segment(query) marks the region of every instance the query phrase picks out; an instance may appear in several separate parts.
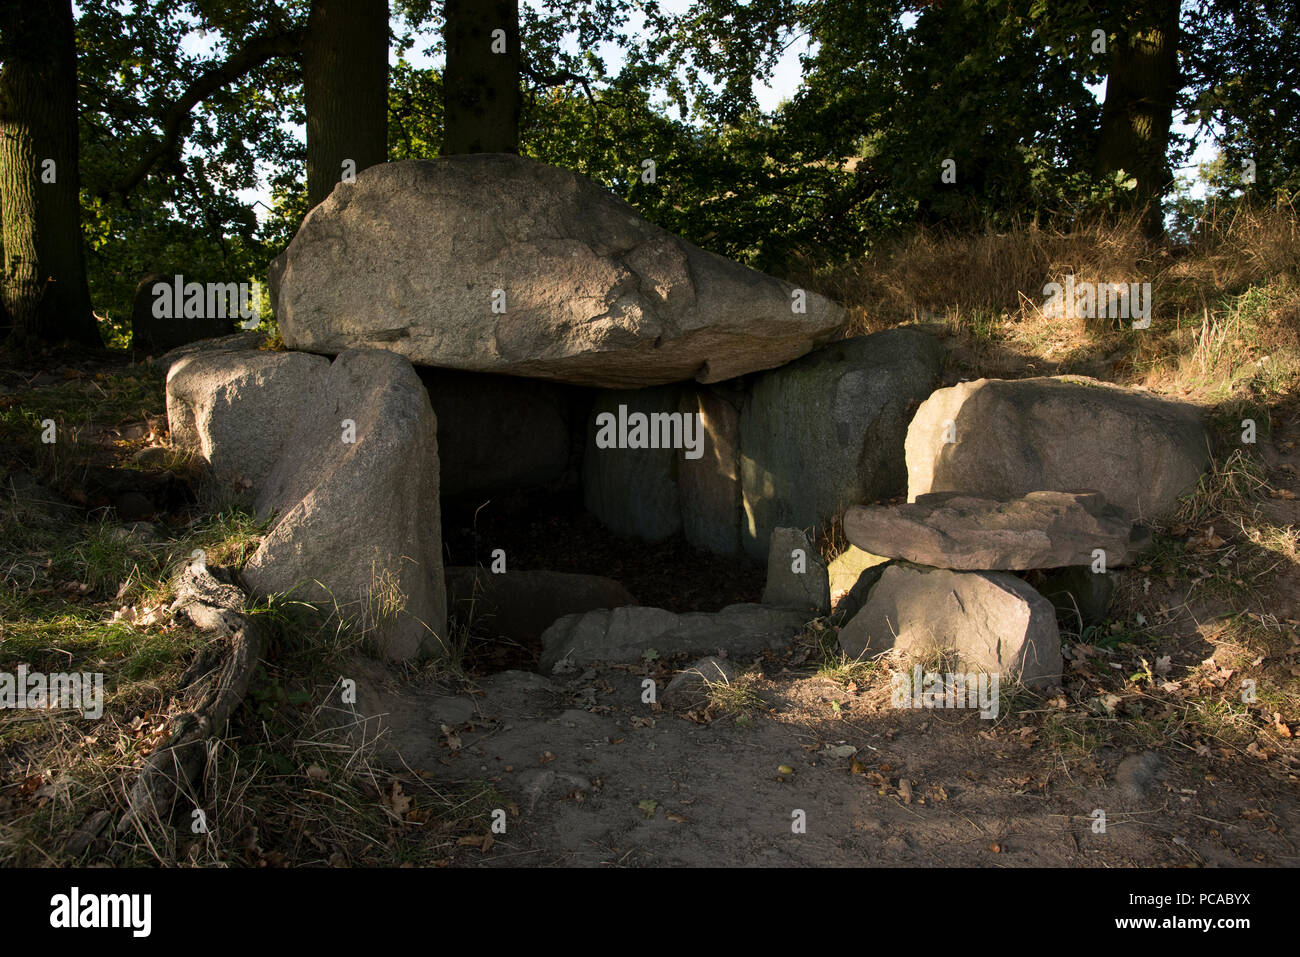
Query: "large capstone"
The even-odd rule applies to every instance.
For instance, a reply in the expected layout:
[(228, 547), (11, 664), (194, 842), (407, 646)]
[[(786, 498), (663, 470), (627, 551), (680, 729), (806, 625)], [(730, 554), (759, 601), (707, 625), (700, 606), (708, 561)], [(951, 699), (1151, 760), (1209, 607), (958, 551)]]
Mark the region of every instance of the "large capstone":
[(376, 165), (338, 187), (309, 214), (286, 252), (272, 264), (270, 280), (281, 335), (290, 348), (331, 354), (355, 347), (387, 348), (423, 365), (526, 376), (605, 388), (633, 388), (690, 380), (713, 382), (785, 364), (842, 331), (846, 318), (840, 305), (705, 251), (650, 223), (605, 188), (575, 173), (507, 154), (474, 154)]

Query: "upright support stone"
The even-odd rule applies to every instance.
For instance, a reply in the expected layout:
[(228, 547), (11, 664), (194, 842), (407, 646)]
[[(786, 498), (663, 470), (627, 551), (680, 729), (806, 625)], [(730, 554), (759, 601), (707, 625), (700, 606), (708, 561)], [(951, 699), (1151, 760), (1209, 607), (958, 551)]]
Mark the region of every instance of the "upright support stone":
[(773, 531), (770, 544), (766, 585), (762, 597), (763, 604), (811, 611), (822, 617), (830, 613), (831, 604), (827, 565), (802, 530), (790, 528), (778, 528)]

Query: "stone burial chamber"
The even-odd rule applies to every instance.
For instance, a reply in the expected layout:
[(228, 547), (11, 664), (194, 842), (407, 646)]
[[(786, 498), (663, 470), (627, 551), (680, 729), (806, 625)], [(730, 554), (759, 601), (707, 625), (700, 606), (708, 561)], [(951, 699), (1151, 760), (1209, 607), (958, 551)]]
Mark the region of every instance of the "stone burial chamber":
[[(1208, 458), (1198, 409), (1086, 380), (1046, 378), (943, 385), (945, 353), (938, 337), (916, 325), (847, 338), (845, 311), (822, 296), (703, 251), (651, 224), (596, 183), (519, 157), (490, 154), (398, 162), (365, 170), (310, 213), (269, 276), (284, 350), (256, 349), (245, 336), (211, 341), (170, 353), (167, 394), (173, 444), (192, 451), (213, 483), (243, 495), (271, 524), (243, 575), (255, 594), (290, 593), (361, 622), (382, 657), (403, 661), (447, 654), (456, 627), (524, 649), (547, 672), (674, 653), (744, 657), (787, 646), (813, 619), (826, 618), (849, 656), (941, 652), (1039, 689), (1060, 678), (1059, 616), (1087, 602), (1091, 618), (1105, 614), (1104, 586), (1148, 543), (1144, 527), (1198, 480)], [(699, 556), (693, 572), (628, 572), (668, 553)], [(698, 581), (740, 572), (705, 603), (675, 605)], [(840, 523), (851, 546), (828, 565), (819, 548)]]

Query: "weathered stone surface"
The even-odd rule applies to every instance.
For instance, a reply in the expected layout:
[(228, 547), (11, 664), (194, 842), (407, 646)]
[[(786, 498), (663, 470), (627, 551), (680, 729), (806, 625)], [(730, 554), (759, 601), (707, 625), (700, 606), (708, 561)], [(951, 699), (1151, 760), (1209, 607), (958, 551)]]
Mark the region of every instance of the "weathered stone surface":
[(876, 568), (888, 562), (886, 557), (872, 554), (851, 544), (828, 564), (828, 578), (832, 604), (837, 605), (844, 596), (856, 585), (863, 573), (872, 568)]
[(765, 559), (771, 530), (778, 526), (817, 527), (850, 505), (903, 494), (907, 485), (903, 446), (912, 405), (928, 396), (939, 380), (943, 352), (935, 338), (915, 328), (900, 328), (835, 343), (784, 367), (755, 378), (740, 422), (745, 550), (752, 558)]
[[(257, 511), (277, 518), (243, 572), (246, 582), (260, 594), (292, 592), (295, 598), (326, 605), (357, 621), (387, 659), (402, 659), (440, 654), (446, 635), (446, 610), (441, 551), (436, 421), (426, 392), (408, 361), (378, 349), (343, 352), (330, 366), (313, 401), (289, 431), (290, 438), (256, 497)], [(355, 425), (355, 442), (344, 442), (347, 421)]]
[(270, 284), (281, 334), (290, 347), (328, 353), (362, 345), (390, 349), (424, 365), (529, 376), (605, 388), (632, 388), (695, 379), (708, 383), (783, 364), (838, 333), (845, 323), (843, 308), (809, 291), (804, 314), (792, 310), (794, 287), (695, 247), (644, 220), (630, 206), (582, 176), (509, 154), (476, 154), (379, 164), (360, 173), (353, 184), (341, 184), (307, 217), (288, 249), (271, 267)]
[(698, 415), (704, 433), (703, 456), (695, 459), (688, 458), (684, 450), (679, 453), (677, 463), (684, 537), (692, 545), (725, 557), (741, 554), (742, 499), (740, 475), (740, 432), (738, 407), (727, 396), (708, 388), (690, 389), (681, 399), (682, 412)]
[(184, 359), (215, 352), (230, 352), (258, 350), (266, 341), (265, 333), (258, 331), (242, 331), (236, 333), (193, 341), (179, 346), (150, 361), (160, 366), (166, 375), (174, 364)]
[(622, 584), (606, 577), (544, 570), (519, 570), (495, 574), (485, 569), (472, 566), (455, 566), (446, 569), (448, 612), (463, 621), (485, 626), (492, 633), (521, 642), (536, 641), (549, 626), (563, 616), (597, 609), (636, 605), (637, 601)]
[(804, 532), (798, 529), (778, 528), (772, 532), (767, 569), (767, 577), (762, 599), (763, 604), (809, 611), (818, 616), (829, 614), (831, 605), (827, 566)]
[(589, 420), (587, 446), (583, 463), (583, 489), (586, 508), (607, 527), (618, 534), (654, 543), (665, 540), (682, 529), (681, 498), (677, 480), (678, 451), (673, 448), (598, 448), (597, 418), (604, 412), (619, 417), (621, 405), (626, 407), (626, 415), (681, 414), (678, 410), (680, 391), (675, 385), (648, 389), (602, 392), (598, 394)]
[(905, 656), (925, 657), (941, 653), (955, 653), (963, 670), (999, 674), (1001, 682), (1020, 682), (1029, 687), (1045, 687), (1059, 682), (1062, 665), (1059, 633), (1053, 606), (1024, 581), (1006, 572), (961, 572), (891, 563), (872, 588), (862, 609), (841, 630), (838, 641), (850, 657), (877, 656), (894, 650)]
[(560, 619), (542, 635), (541, 672), (548, 673), (557, 668), (571, 667), (595, 661), (636, 662), (651, 649), (662, 656), (679, 653), (702, 654), (724, 652), (728, 657), (753, 656), (765, 649), (784, 647), (810, 619), (808, 613), (751, 604), (736, 604), (714, 613), (677, 614), (663, 609), (647, 607), (629, 607), (593, 611)]
[(868, 593), (889, 563), (889, 559), (869, 553), (850, 545), (828, 565), (828, 580), (832, 606), (838, 619), (845, 620), (853, 616), (865, 602)]
[(928, 492), (957, 491), (992, 497), (1011, 497), (1033, 491), (1093, 489), (1137, 520), (1151, 520), (1168, 511), (1180, 495), (1194, 487), (1209, 459), (1202, 413), (1195, 407), (1080, 377), (1013, 380), (981, 379), (938, 390), (920, 406), (908, 430), (906, 444), (909, 501)]
[(710, 683), (729, 683), (736, 678), (736, 668), (727, 660), (713, 655), (699, 659), (671, 679), (661, 696), (662, 703), (671, 707), (688, 708), (707, 702)]
[(1030, 584), (1055, 606), (1059, 623), (1078, 633), (1086, 626), (1099, 625), (1106, 620), (1115, 589), (1115, 575), (1110, 572), (1094, 572), (1089, 566), (1076, 566), (1047, 570), (1030, 577)]
[(1012, 498), (992, 498), (958, 492), (919, 495), (912, 504), (849, 508), (843, 520), (844, 533), (851, 543), (869, 552), (925, 565), (958, 570), (1019, 570), (1092, 564), (1094, 549), (1103, 549), (1108, 567), (1126, 564), (1134, 547), (1149, 541), (1149, 533), (1136, 530), (1123, 511), (1108, 504), (1100, 493), (1039, 491)]
[(329, 374), (329, 360), (306, 353), (216, 349), (181, 357), (169, 369), (166, 388), (168, 417), (172, 446), (191, 452), (210, 467), (218, 481), (247, 481), (258, 490), (284, 447), (295, 442), (294, 429), (300, 417), (312, 407)]
[(586, 392), (535, 380), (434, 369), (418, 369), (439, 424), (440, 488), (443, 496), (562, 485), (581, 452), (581, 445), (572, 449), (575, 435), (582, 430), (590, 397)]

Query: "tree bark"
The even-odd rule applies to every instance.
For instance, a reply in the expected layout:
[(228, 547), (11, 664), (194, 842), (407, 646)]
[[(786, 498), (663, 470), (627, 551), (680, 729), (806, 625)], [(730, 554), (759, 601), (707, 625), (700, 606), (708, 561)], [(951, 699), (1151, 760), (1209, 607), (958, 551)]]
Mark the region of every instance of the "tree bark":
[(69, 340), (96, 346), (102, 344), (91, 308), (81, 234), (78, 156), (76, 55), (72, 9), (68, 0), (25, 0), (5, 4), (4, 29), (0, 45), (0, 229), (3, 233), (3, 309), (11, 325), (9, 339), (20, 342), (36, 338), (54, 341)]
[(444, 0), (445, 19), (444, 36), (447, 54), (443, 83), (444, 107), (443, 155), (488, 152), (518, 153), (518, 131), (521, 107), (519, 22), (517, 0)]
[(1142, 8), (1129, 23), (1126, 31), (1111, 47), (1111, 62), (1101, 120), (1097, 162), (1098, 171), (1102, 175), (1122, 170), (1136, 181), (1132, 205), (1146, 208), (1145, 225), (1148, 235), (1162, 235), (1161, 199), (1173, 181), (1167, 155), (1174, 102), (1179, 86), (1178, 45), (1180, 0), (1158, 0)]
[(303, 47), (303, 75), (306, 115), (308, 207), (315, 207), (328, 196), (344, 176), (387, 161), (388, 67), (388, 0), (314, 0), (308, 19), (307, 32)]

